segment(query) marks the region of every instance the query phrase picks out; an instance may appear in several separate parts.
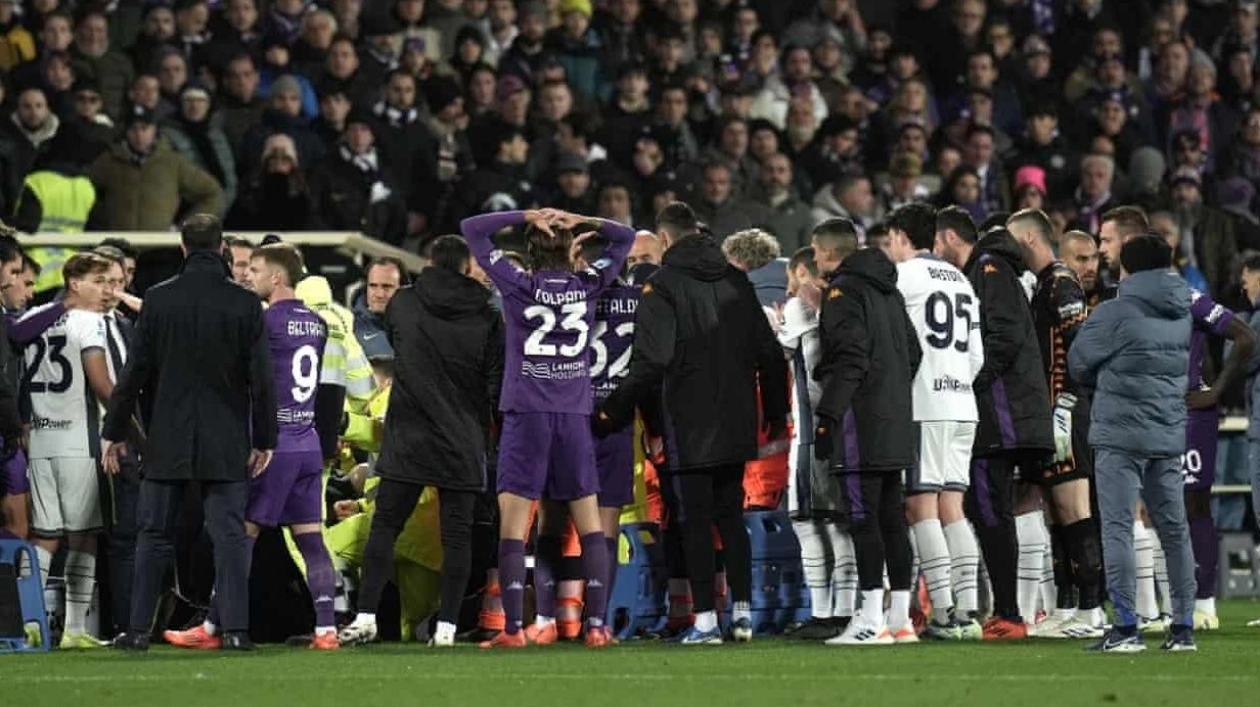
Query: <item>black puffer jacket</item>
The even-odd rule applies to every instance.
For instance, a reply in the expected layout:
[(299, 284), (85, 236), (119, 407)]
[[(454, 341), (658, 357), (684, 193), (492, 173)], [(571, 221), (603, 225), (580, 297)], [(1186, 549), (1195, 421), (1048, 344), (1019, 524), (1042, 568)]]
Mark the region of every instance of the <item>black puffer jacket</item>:
[(918, 448), (911, 394), (912, 384), (923, 355), (898, 287), (896, 266), (878, 249), (863, 249), (849, 256), (832, 276), (823, 299), (820, 322), (821, 357), (813, 377), (823, 385), (816, 413), (819, 419), (817, 455), (828, 460), (834, 472), (881, 471), (900, 471), (914, 464)]
[(636, 328), (629, 374), (600, 410), (615, 423), (629, 424), (637, 404), (660, 386), (662, 410), (660, 426), (666, 452), (665, 472), (737, 464), (757, 458), (757, 396), (759, 383), (765, 421), (785, 422), (788, 409), (786, 360), (746, 275), (728, 264), (714, 238), (697, 235), (677, 242), (664, 254), (662, 267), (645, 283), (636, 315)]
[(449, 490), (480, 491), (486, 487), (485, 464), (492, 412), (497, 408), (502, 379), (504, 351), (504, 334), (501, 318), (489, 307), (487, 291), (476, 281), (440, 267), (430, 267), (421, 272), (414, 285), (401, 289), (391, 300), (385, 313), (386, 333), (395, 353), (395, 374), (385, 424), (385, 432), (377, 468), (381, 477)]
[(980, 300), (980, 316), (985, 362), (974, 383), (979, 411), (979, 420), (973, 452), (980, 457), (1011, 451), (1048, 452), (1053, 450), (1050, 399), (1031, 308), (1019, 277), (1025, 266), (1019, 244), (1003, 229), (991, 232), (980, 239), (963, 269)]

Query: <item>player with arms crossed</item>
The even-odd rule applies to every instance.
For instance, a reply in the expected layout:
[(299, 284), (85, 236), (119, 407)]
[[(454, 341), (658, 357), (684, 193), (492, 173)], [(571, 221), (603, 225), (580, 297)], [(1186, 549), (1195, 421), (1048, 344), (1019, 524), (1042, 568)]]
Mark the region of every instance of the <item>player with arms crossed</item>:
[[(66, 563), (66, 625), (60, 644), (62, 648), (91, 648), (103, 645), (87, 633), (86, 620), (95, 582), (96, 535), (103, 529), (98, 473), (100, 453), (100, 405), (108, 402), (113, 389), (109, 373), (103, 308), (109, 273), (114, 261), (93, 253), (79, 253), (67, 260), (62, 272), (69, 294), (77, 304), (26, 347), (23, 392), (29, 398), (31, 425), (29, 453), (33, 535), (39, 556), (41, 581), (46, 584), (53, 557), (65, 537), (68, 547)], [(39, 307), (27, 316), (38, 316)]]
[[(1216, 457), (1219, 428), (1218, 402), (1221, 394), (1246, 374), (1247, 364), (1257, 345), (1257, 339), (1247, 324), (1206, 294), (1192, 288), (1190, 311), (1193, 321), (1188, 371), (1186, 449), (1182, 459), (1182, 471), (1185, 478), (1185, 507), (1195, 562), (1197, 586), (1193, 626), (1197, 630), (1214, 630), (1219, 628), (1215, 599), (1218, 576), (1219, 539), (1211, 511), (1211, 488), (1215, 481)], [(1100, 258), (1117, 277), (1120, 270), (1120, 252), (1125, 242), (1151, 231), (1145, 213), (1137, 207), (1118, 207), (1104, 214), (1100, 235)], [(1225, 338), (1233, 343), (1214, 382), (1208, 384), (1204, 375), (1204, 364), (1208, 356), (1208, 335)], [(1158, 613), (1151, 600), (1152, 593), (1140, 587), (1135, 607), (1140, 619), (1147, 620)], [(1156, 573), (1167, 578), (1166, 568), (1156, 561)], [(1159, 540), (1147, 528), (1149, 539)], [(1144, 568), (1139, 566), (1138, 576), (1146, 574)], [(1162, 547), (1157, 547), (1157, 554), (1162, 555)]]
[[(262, 316), (269, 343), (277, 400), (278, 442), (270, 465), (264, 473), (249, 478), (249, 500), (245, 516), (247, 555), (252, 556), (252, 548), (262, 527), (288, 526), (307, 569), (307, 581), (315, 611), (315, 633), (310, 648), (328, 650), (339, 648), (334, 615), (335, 572), (322, 538), (323, 487), (322, 482), (323, 458), (316, 420), (316, 395), (320, 380), (322, 355), (327, 341), (327, 330), (322, 318), (297, 299), (293, 287), (303, 274), (303, 259), (292, 245), (278, 243), (256, 248), (249, 262), (250, 289), (269, 305)], [(165, 631), (164, 638), (175, 646), (200, 649), (219, 649), (217, 613), (213, 607), (205, 623), (187, 631)]]
[(924, 357), (915, 377), (912, 395), (915, 421), (920, 423), (919, 463), (908, 473), (906, 511), (933, 608), (923, 636), (940, 640), (980, 640), (983, 630), (972, 616), (979, 610), (978, 584), (979, 546), (962, 507), (969, 482), (969, 468), (978, 415), (972, 384), (984, 363), (978, 299), (970, 282), (956, 267), (932, 254), (936, 230), (936, 211), (923, 204), (909, 204), (894, 211), (887, 220), (888, 238), (884, 250), (897, 265), (897, 284), (920, 342)]
[[(634, 230), (607, 220), (595, 220), (555, 210), (495, 212), (469, 218), (460, 226), (476, 259), (502, 293), (507, 343), (500, 408), (504, 413), (499, 455), (498, 482), (500, 513), (499, 578), (506, 617), (505, 630), (482, 647), (525, 647), (522, 620), (525, 577), (524, 542), (531, 505), (541, 497), (567, 503), (580, 537), (588, 622), (586, 644), (596, 648), (610, 642), (604, 622), (609, 558), (596, 497), (599, 488), (590, 418), (592, 403), (588, 346), (596, 311), (595, 298), (615, 280), (633, 241)], [(504, 258), (490, 238), (501, 229), (524, 224), (534, 273), (526, 273)], [(595, 222), (610, 247), (583, 272), (573, 272), (574, 250), (589, 236), (575, 237), (575, 228)]]

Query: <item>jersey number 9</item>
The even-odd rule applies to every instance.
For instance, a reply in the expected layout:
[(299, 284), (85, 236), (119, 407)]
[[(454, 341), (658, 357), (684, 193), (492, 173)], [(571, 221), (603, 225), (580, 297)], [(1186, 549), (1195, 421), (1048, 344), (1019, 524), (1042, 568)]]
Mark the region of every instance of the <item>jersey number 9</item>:
[(295, 402), (303, 403), (309, 400), (315, 392), (318, 384), (319, 370), (319, 356), (314, 346), (308, 344), (302, 346), (295, 351), (291, 364), (291, 376), (294, 384), (290, 391)]

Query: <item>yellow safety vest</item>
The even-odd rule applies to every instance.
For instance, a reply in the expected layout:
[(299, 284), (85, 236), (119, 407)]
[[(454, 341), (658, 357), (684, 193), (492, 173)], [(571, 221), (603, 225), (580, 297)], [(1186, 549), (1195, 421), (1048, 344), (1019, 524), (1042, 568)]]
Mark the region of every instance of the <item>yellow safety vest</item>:
[[(50, 171), (37, 171), (27, 176), (23, 184), (39, 200), (42, 210), (42, 217), (37, 231), (43, 233), (82, 233), (96, 198), (96, 191), (90, 180), (83, 176), (73, 177)], [(76, 249), (60, 247), (35, 247), (26, 251), (41, 267), (41, 273), (35, 284), (35, 292), (42, 292), (63, 287), (62, 268), (66, 261), (76, 253)]]

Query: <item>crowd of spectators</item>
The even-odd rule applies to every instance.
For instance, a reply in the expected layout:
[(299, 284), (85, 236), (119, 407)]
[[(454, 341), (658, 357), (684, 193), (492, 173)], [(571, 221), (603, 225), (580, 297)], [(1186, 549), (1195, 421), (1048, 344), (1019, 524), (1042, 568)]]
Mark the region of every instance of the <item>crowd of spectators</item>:
[(412, 249), (478, 212), (543, 205), (648, 226), (657, 208), (675, 198), (688, 200), (719, 237), (748, 226), (765, 228), (792, 253), (822, 217), (846, 216), (865, 229), (898, 205), (917, 200), (963, 207), (977, 219), (1031, 205), (1046, 209), (1059, 228), (1097, 233), (1099, 216), (1116, 203), (1140, 203), (1178, 249), (1184, 268), (1224, 300), (1233, 293), (1239, 252), (1260, 246), (1256, 204), (1260, 175), (1260, 107), (1257, 103), (1258, 3), (1254, 0), (599, 0), (241, 0), (154, 2), (83, 0), (0, 0), (0, 51), (5, 119), (0, 120), (0, 212), (25, 230), (167, 230), (185, 212), (218, 212), (237, 230), (356, 230)]

